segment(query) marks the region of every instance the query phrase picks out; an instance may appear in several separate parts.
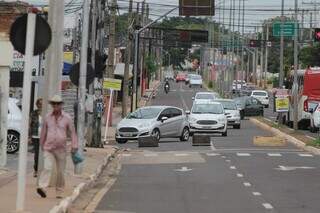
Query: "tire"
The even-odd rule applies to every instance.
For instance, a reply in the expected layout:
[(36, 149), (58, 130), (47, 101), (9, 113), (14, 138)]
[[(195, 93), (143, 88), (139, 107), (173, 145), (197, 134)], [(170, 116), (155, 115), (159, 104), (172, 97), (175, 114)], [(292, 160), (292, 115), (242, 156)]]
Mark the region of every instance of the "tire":
[(127, 143), (128, 140), (124, 139), (116, 139), (116, 142), (120, 144), (124, 144)]
[(265, 105), (265, 108), (269, 108), (269, 105)]
[(310, 127), (310, 132), (312, 133), (316, 133), (316, 131), (317, 131), (315, 127), (311, 126)]
[(20, 143), (20, 137), (19, 133), (18, 133), (14, 131), (9, 130), (7, 134), (7, 152), (8, 154), (12, 154), (16, 153), (19, 149)]
[(227, 136), (227, 131), (226, 131), (222, 133), (222, 136), (225, 137)]
[(240, 111), (240, 119), (243, 120), (244, 120), (245, 116), (244, 117), (244, 112), (242, 111)]
[(189, 88), (191, 88), (192, 87), (190, 83)]
[(241, 127), (241, 125), (239, 124), (235, 125), (232, 127), (235, 129), (240, 129)]
[(190, 132), (188, 128), (186, 127), (185, 127), (182, 132), (182, 135), (180, 137), (180, 141), (188, 141), (190, 136)]
[(200, 87), (201, 88), (203, 88), (202, 84)]
[(263, 117), (264, 115), (264, 111), (263, 110), (258, 114)]
[(159, 142), (160, 139), (161, 138), (159, 129), (154, 129), (151, 134), (151, 136), (152, 136), (156, 137)]

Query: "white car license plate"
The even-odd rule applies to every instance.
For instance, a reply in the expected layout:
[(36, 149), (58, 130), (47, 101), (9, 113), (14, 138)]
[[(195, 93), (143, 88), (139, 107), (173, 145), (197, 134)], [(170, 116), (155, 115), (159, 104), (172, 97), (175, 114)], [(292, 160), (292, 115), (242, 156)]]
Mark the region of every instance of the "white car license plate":
[(134, 135), (131, 133), (123, 133), (122, 135), (125, 137), (130, 137)]

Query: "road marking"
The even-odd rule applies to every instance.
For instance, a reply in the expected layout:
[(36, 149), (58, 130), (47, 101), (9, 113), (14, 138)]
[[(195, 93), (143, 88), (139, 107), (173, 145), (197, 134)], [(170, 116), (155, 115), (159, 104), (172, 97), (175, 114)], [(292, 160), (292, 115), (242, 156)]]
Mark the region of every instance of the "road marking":
[(227, 162), (231, 162), (231, 160), (227, 159), (228, 160), (224, 160)]
[(262, 205), (267, 209), (273, 209), (273, 206), (271, 204), (267, 203), (263, 203)]
[(187, 167), (181, 167), (180, 169), (176, 169), (175, 171), (184, 172), (192, 171), (193, 170)]
[(132, 154), (122, 154), (123, 157), (128, 157), (132, 156)]
[(270, 122), (272, 122), (272, 120), (267, 118), (263, 118), (266, 120)]
[(206, 153), (207, 156), (219, 156), (221, 154), (217, 153)]
[(261, 196), (261, 193), (259, 192), (253, 192), (251, 193), (255, 196)]
[(244, 175), (240, 173), (237, 173), (237, 177), (244, 177)]
[(155, 153), (147, 153), (149, 154), (144, 154), (145, 157), (155, 157), (159, 155)]
[(302, 153), (298, 155), (301, 157), (313, 157), (313, 155), (311, 154), (304, 154)]
[(216, 149), (214, 145), (212, 140), (210, 138), (210, 146), (212, 151), (215, 151)]
[(247, 187), (251, 187), (251, 183), (247, 182), (244, 182), (243, 185)]
[(274, 169), (277, 169), (275, 170), (286, 171), (291, 171), (299, 169), (306, 169), (304, 170), (311, 169), (315, 169), (315, 167), (305, 167), (303, 166), (299, 167), (289, 166), (285, 166), (279, 165), (279, 167)]
[(268, 153), (268, 156), (273, 157), (280, 157), (283, 156), (279, 153)]
[(237, 153), (237, 156), (251, 156), (251, 154), (249, 153)]
[(305, 136), (313, 140), (317, 139), (316, 138), (305, 134)]
[(222, 158), (226, 158), (226, 156), (221, 156)]
[(188, 156), (190, 154), (184, 153), (176, 153), (175, 156), (177, 157)]
[(234, 166), (230, 166), (230, 169), (235, 170), (237, 168)]

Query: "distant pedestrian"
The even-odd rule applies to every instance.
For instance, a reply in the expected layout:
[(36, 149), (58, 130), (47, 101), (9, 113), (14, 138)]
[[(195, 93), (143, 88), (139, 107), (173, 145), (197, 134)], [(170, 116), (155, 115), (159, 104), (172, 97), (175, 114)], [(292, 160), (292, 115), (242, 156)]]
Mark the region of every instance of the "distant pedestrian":
[[(37, 192), (43, 198), (47, 197), (45, 189), (49, 186), (50, 182), (50, 178), (53, 171), (56, 170), (56, 179), (55, 183), (56, 193), (56, 198), (62, 198), (63, 193), (65, 185), (65, 181), (64, 176), (66, 164), (67, 146), (67, 134), (69, 130), (71, 137), (71, 152), (76, 152), (78, 148), (78, 143), (76, 134), (71, 117), (66, 113), (62, 110), (62, 106), (63, 102), (61, 96), (56, 95), (49, 100), (49, 102), (54, 110), (48, 114), (43, 121), (42, 129), (40, 137), (40, 145), (44, 153), (44, 167), (41, 173), (38, 181), (38, 185)], [(52, 168), (56, 165), (56, 169)]]
[(41, 129), (42, 121), (41, 112), (42, 114), (42, 98), (38, 98), (36, 102), (36, 106), (37, 108), (31, 112), (30, 119), (30, 135), (32, 143), (34, 150), (34, 167), (33, 165), (34, 171), (34, 177), (37, 177), (38, 173), (38, 168), (39, 148), (39, 142)]

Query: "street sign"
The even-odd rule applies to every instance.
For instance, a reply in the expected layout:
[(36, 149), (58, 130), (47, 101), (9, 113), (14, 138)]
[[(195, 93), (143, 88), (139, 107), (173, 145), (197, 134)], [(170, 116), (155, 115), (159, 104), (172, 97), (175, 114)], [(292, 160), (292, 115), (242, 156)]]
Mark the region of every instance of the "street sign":
[(281, 28), (283, 24), (283, 26), (282, 32), (284, 37), (293, 37), (295, 34), (295, 23), (293, 22), (285, 22), (282, 24), (281, 22), (276, 22), (274, 23), (273, 24), (273, 36), (278, 37), (282, 36), (281, 35)]
[(286, 89), (277, 89), (275, 95), (275, 106), (276, 112), (288, 112), (289, 110), (289, 97), (288, 90)]
[(103, 88), (105, 89), (109, 89), (117, 91), (121, 91), (121, 83), (122, 81), (118, 79), (106, 78), (105, 77), (103, 84)]

